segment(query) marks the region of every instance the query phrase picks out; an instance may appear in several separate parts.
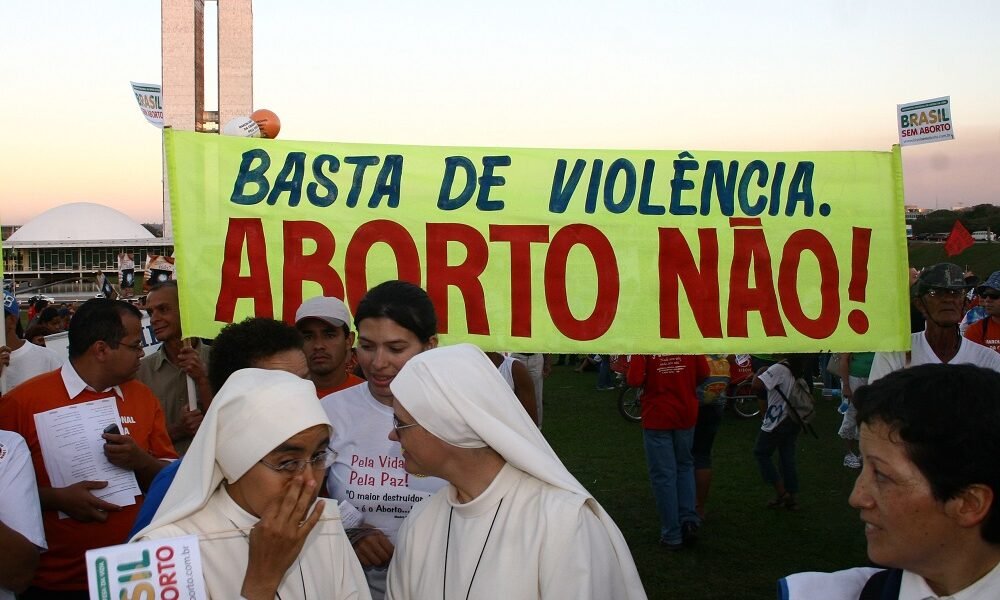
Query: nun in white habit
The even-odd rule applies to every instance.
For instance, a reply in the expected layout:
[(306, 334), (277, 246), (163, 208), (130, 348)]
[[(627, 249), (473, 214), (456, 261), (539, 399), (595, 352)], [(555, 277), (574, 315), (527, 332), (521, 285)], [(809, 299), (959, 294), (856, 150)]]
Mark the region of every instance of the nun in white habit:
[(337, 503), (316, 499), (325, 468), (333, 461), (328, 447), (331, 427), (310, 382), (280, 370), (243, 369), (233, 374), (215, 397), (163, 501), (149, 526), (135, 536), (134, 540), (159, 539), (193, 534), (198, 535), (207, 592), (211, 598), (350, 599), (370, 599), (367, 583), (341, 523)]
[(391, 383), (396, 426), (389, 436), (400, 441), (406, 470), (413, 475), (433, 475), (449, 481), (449, 485), (414, 507), (399, 532), (395, 555), (389, 568), (387, 598), (397, 600), (500, 598), (518, 600), (545, 599), (640, 599), (646, 597), (626, 541), (610, 517), (582, 485), (568, 472), (491, 362), (476, 346), (464, 344), (428, 350), (410, 359)]

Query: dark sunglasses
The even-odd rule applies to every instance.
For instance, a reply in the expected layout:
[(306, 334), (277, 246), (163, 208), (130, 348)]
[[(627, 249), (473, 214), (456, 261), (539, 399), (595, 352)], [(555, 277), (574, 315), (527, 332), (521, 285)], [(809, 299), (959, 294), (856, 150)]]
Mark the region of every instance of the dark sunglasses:
[(983, 298), (987, 299), (994, 300), (1000, 299), (1000, 292), (995, 292), (997, 293), (986, 293), (980, 294), (980, 297)]

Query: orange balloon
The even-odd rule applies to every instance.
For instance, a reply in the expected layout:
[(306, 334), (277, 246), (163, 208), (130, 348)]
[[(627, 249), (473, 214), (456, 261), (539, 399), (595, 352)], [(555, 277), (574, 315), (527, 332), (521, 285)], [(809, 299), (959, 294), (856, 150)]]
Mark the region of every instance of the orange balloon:
[(280, 131), (280, 121), (275, 113), (266, 109), (258, 109), (251, 114), (250, 118), (258, 124), (263, 138), (275, 139)]

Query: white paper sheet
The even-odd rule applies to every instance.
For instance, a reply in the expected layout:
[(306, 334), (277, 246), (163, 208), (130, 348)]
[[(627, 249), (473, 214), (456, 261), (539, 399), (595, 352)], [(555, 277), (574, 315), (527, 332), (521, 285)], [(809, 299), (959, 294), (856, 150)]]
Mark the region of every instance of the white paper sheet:
[(85, 480), (109, 482), (105, 488), (90, 490), (96, 497), (119, 506), (135, 505), (135, 496), (142, 494), (134, 473), (109, 463), (104, 454), (105, 441), (102, 437), (105, 428), (112, 424), (122, 427), (115, 396), (106, 398), (80, 403), (35, 414), (34, 418), (45, 467), (53, 487), (66, 487)]

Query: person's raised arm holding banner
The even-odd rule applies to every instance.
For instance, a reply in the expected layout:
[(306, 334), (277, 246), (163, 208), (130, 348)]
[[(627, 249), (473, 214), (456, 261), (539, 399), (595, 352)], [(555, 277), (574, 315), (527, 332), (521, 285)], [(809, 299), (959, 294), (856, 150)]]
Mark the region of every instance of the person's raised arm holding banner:
[[(184, 453), (201, 423), (204, 412), (212, 400), (212, 391), (208, 379), (209, 347), (197, 340), (186, 340), (182, 338), (177, 282), (172, 279), (154, 286), (147, 296), (145, 307), (150, 317), (150, 323), (157, 338), (163, 343), (158, 350), (143, 359), (137, 377), (141, 381), (150, 387), (161, 403), (171, 439), (179, 453)], [(189, 393), (193, 387), (195, 392), (193, 399)]]

